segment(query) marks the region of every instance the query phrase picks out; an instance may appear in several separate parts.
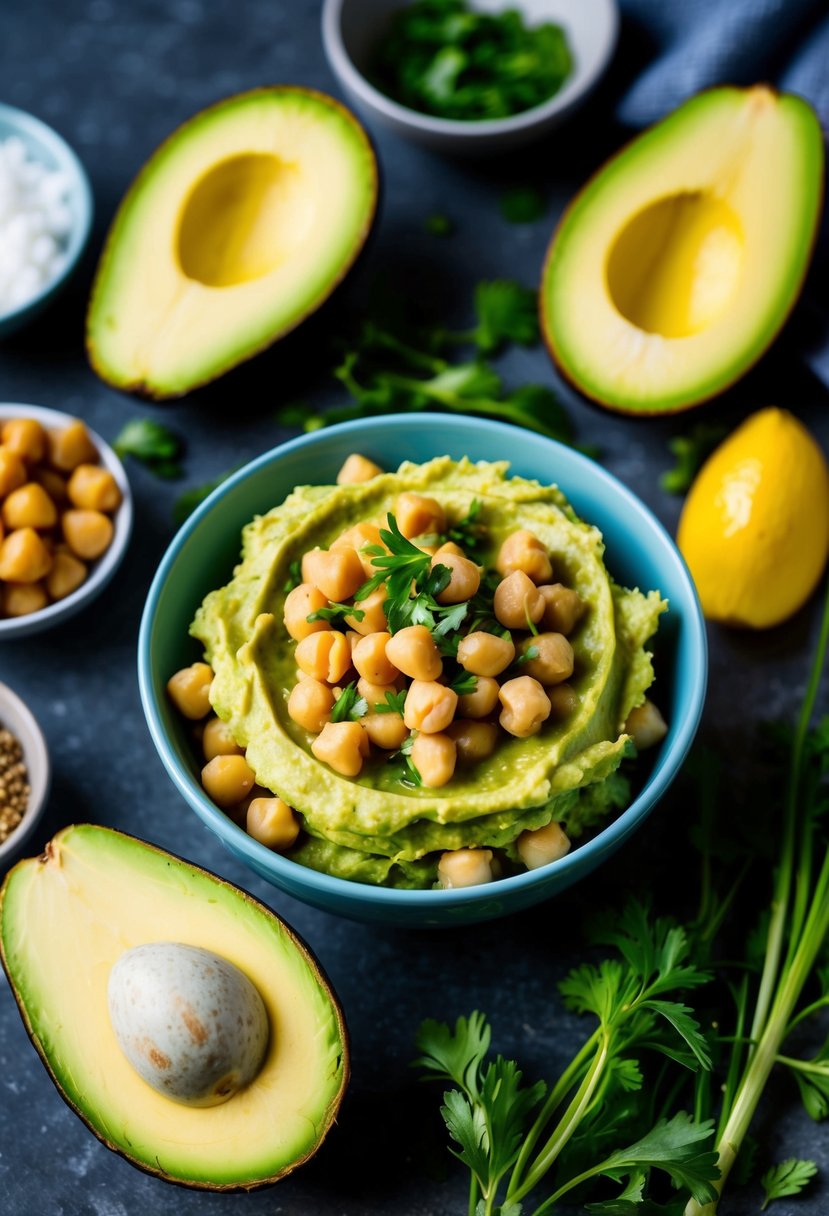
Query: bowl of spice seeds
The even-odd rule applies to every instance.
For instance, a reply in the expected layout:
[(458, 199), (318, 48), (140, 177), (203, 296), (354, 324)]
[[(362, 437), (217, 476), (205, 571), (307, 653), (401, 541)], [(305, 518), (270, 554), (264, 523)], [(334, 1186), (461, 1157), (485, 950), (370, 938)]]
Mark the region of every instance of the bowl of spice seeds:
[(46, 805), (50, 782), (50, 767), (47, 747), (39, 725), (28, 707), (9, 687), (0, 682), (0, 866), (27, 841), (38, 824)]

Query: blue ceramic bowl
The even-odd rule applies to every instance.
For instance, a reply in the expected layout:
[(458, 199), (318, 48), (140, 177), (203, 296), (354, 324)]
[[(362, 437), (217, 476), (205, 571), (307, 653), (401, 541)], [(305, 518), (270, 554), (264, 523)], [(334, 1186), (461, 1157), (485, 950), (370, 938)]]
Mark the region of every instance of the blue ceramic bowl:
[[(139, 680), (144, 711), (155, 744), (171, 779), (198, 816), (238, 858), (269, 882), (312, 905), (357, 919), (417, 927), (473, 923), (515, 912), (557, 894), (599, 866), (641, 825), (677, 774), (695, 735), (703, 705), (708, 667), (705, 628), (691, 578), (674, 544), (657, 520), (625, 486), (588, 458), (549, 439), (508, 425), (475, 419), (423, 414), (376, 418), (343, 424), (290, 441), (255, 460), (223, 483), (198, 509), (177, 534), (160, 565), (146, 603), (139, 638)], [(551, 865), (479, 887), (455, 890), (405, 891), (359, 884), (315, 872), (274, 853), (250, 837), (209, 800), (199, 784), (200, 765), (187, 727), (166, 698), (165, 685), (172, 672), (201, 657), (198, 645), (187, 636), (189, 623), (206, 592), (227, 582), (239, 555), (241, 528), (254, 516), (279, 503), (297, 484), (332, 483), (347, 454), (359, 451), (386, 468), (395, 469), (402, 460), (423, 462), (441, 454), (490, 461), (509, 459), (514, 473), (559, 485), (582, 517), (600, 527), (606, 540), (608, 568), (622, 584), (659, 589), (671, 602), (654, 645), (660, 704), (671, 727), (658, 752), (648, 753), (649, 775), (634, 802), (602, 831)]]
[(93, 201), (90, 183), (82, 164), (70, 146), (50, 127), (29, 113), (9, 105), (0, 103), (0, 142), (15, 135), (24, 143), (28, 154), (51, 170), (59, 169), (66, 173), (71, 183), (67, 200), (72, 219), (72, 225), (66, 241), (64, 265), (58, 275), (47, 283), (35, 297), (13, 310), (0, 313), (0, 338), (7, 336), (27, 323), (51, 301), (68, 281), (78, 262), (89, 237), (93, 213)]

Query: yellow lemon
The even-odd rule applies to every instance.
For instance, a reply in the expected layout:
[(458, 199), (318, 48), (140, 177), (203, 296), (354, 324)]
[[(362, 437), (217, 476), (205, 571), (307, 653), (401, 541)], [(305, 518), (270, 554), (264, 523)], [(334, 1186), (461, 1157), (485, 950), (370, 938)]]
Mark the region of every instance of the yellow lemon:
[(678, 545), (691, 570), (706, 618), (754, 628), (766, 628), (786, 620), (806, 601), (818, 582), (829, 552), (829, 471), (823, 452), (807, 429), (787, 411), (769, 407), (751, 416), (712, 454), (695, 479), (685, 503), (678, 529)]

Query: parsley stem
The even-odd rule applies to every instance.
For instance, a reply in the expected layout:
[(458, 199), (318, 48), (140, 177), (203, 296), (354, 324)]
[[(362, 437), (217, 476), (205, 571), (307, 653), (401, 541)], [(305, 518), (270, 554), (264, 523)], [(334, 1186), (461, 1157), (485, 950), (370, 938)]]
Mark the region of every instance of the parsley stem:
[(479, 1186), (477, 1177), (475, 1173), (471, 1171), (468, 1208), (468, 1216), (475, 1216), (477, 1206), (479, 1191)]
[(517, 407), (507, 399), (495, 401), (489, 398), (475, 397), (462, 397), (450, 390), (437, 388), (428, 381), (388, 372), (383, 378), (388, 385), (426, 396), (438, 402), (447, 410), (464, 414), (475, 413), (491, 416), (502, 420), (506, 419), (514, 424), (541, 434), (559, 438), (561, 437), (527, 412)]
[(781, 1063), (796, 1071), (806, 1074), (818, 1075), (824, 1077), (829, 1077), (829, 1064), (824, 1064), (812, 1061), (805, 1061), (795, 1058), (782, 1055), (776, 1055), (776, 1062)]
[(796, 1026), (821, 1009), (829, 1005), (829, 994), (822, 996), (803, 1008), (789, 1023), (786, 1029), (786, 1038), (794, 1030)]

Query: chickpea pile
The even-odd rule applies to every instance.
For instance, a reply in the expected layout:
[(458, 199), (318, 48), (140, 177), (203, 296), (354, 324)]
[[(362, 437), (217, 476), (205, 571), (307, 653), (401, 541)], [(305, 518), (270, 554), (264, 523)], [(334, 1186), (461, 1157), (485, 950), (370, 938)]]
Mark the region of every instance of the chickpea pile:
[(6, 617), (17, 617), (36, 612), (74, 592), (86, 580), (89, 563), (100, 557), (111, 543), (115, 531), (111, 517), (123, 499), (113, 475), (99, 463), (99, 455), (82, 420), (75, 420), (61, 430), (47, 430), (33, 418), (7, 419), (0, 431), (0, 613)]

